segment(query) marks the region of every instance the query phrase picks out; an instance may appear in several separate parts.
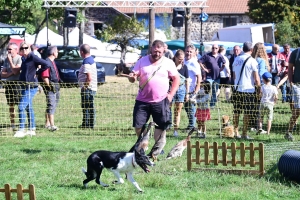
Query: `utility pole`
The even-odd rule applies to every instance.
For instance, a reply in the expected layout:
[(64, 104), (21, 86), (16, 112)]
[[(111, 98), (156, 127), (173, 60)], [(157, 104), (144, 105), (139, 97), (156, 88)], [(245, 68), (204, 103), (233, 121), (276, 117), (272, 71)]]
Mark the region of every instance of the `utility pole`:
[[(187, 7), (185, 13), (185, 44), (184, 42), (186, 48), (190, 43), (191, 45), (191, 34), (190, 27), (192, 19), (190, 18), (192, 17), (191, 8)], [(185, 1), (185, 5), (187, 4)]]
[[(85, 21), (83, 20), (82, 19), (80, 23), (79, 34), (79, 44), (78, 42), (79, 46), (83, 44), (83, 35), (85, 27)], [(85, 18), (85, 9), (82, 9), (81, 13), (82, 13), (83, 18)]]
[[(155, 12), (154, 7), (150, 7), (149, 10), (149, 42), (148, 53), (150, 53), (150, 49), (154, 40), (155, 24)], [(151, 1), (150, 4), (152, 3)]]

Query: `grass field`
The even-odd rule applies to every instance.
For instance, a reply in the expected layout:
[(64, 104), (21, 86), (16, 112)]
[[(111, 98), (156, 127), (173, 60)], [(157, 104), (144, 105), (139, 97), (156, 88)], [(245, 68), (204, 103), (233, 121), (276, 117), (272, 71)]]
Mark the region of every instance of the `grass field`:
[[(56, 123), (61, 129), (56, 132), (50, 132), (44, 129), (44, 121), (45, 99), (43, 94), (38, 94), (34, 99), (34, 104), (37, 127), (37, 137), (28, 137), (20, 139), (12, 137), (13, 133), (9, 128), (8, 113), (3, 91), (0, 94), (0, 117), (1, 121), (0, 128), (0, 166), (1, 170), (0, 181), (0, 188), (3, 188), (5, 183), (9, 183), (14, 189), (19, 182), (27, 189), (29, 184), (35, 184), (37, 200), (52, 200), (121, 199), (230, 199), (299, 199), (299, 185), (285, 179), (279, 175), (276, 164), (281, 154), (288, 149), (300, 149), (299, 143), (298, 126), (295, 133), (296, 142), (288, 142), (283, 139), (283, 134), (286, 129), (290, 113), (287, 104), (278, 103), (275, 108), (273, 127), (270, 136), (250, 134), (255, 138), (254, 143), (264, 142), (265, 148), (265, 168), (266, 174), (262, 177), (254, 175), (244, 175), (224, 174), (213, 171), (205, 171), (197, 170), (187, 171), (186, 156), (186, 150), (181, 158), (170, 160), (165, 160), (166, 154), (159, 157), (160, 159), (147, 175), (140, 168), (135, 173), (134, 177), (144, 191), (142, 194), (138, 193), (128, 180), (122, 185), (115, 185), (111, 184), (115, 179), (112, 173), (105, 170), (102, 176), (102, 181), (111, 185), (106, 189), (91, 181), (88, 189), (83, 189), (82, 182), (85, 178), (81, 171), (81, 167), (86, 167), (86, 159), (93, 152), (100, 149), (115, 151), (128, 151), (137, 139), (131, 126), (132, 120), (132, 111), (137, 88), (137, 84), (128, 84), (128, 80), (121, 78), (107, 77), (107, 83), (100, 86), (96, 96), (97, 118), (97, 124), (95, 130), (82, 130), (77, 127), (81, 122), (80, 96), (78, 88), (62, 88), (61, 93), (61, 99), (56, 115)], [(232, 110), (231, 104), (224, 103), (221, 98), (218, 109), (212, 110), (212, 119), (208, 124), (208, 137), (205, 141), (222, 143), (241, 142), (239, 141), (219, 138), (219, 117), (223, 114), (230, 114)], [(166, 153), (180, 140), (184, 138), (186, 134), (183, 130), (187, 124), (186, 115), (183, 111), (180, 138), (173, 138), (171, 130), (168, 134), (167, 145), (164, 149)], [(192, 137), (193, 144), (199, 139)], [(0, 199), (4, 199), (4, 193), (0, 194)], [(193, 163), (193, 167), (200, 168)], [(214, 168), (213, 164), (207, 167)], [(149, 145), (153, 145), (153, 139)], [(201, 167), (205, 167), (202, 162)], [(29, 196), (25, 195), (25, 199)]]

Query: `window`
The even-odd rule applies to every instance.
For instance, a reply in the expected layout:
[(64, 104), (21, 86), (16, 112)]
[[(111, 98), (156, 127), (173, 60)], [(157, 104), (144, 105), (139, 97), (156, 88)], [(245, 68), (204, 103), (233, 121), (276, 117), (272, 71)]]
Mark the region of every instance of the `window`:
[(233, 26), (237, 25), (237, 18), (235, 17), (226, 17), (228, 18), (223, 18), (223, 28), (231, 26)]
[(94, 30), (97, 31), (95, 30), (100, 30), (100, 32), (103, 28), (103, 24), (101, 23), (94, 23)]

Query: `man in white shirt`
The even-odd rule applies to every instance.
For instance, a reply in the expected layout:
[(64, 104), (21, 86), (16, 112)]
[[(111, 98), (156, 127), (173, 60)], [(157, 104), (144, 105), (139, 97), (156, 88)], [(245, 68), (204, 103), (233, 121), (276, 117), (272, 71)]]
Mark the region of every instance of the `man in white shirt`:
[(233, 118), (235, 137), (240, 138), (238, 131), (238, 127), (239, 119), (240, 114), (244, 113), (243, 123), (242, 138), (247, 140), (251, 139), (247, 134), (248, 125), (250, 116), (253, 115), (257, 108), (255, 100), (256, 98), (256, 87), (260, 87), (260, 79), (258, 73), (258, 64), (255, 59), (251, 57), (252, 49), (252, 42), (245, 42), (243, 45), (243, 49), (244, 53), (236, 58), (233, 64), (233, 75), (234, 83), (236, 91), (236, 96), (234, 100), (233, 99), (234, 114)]

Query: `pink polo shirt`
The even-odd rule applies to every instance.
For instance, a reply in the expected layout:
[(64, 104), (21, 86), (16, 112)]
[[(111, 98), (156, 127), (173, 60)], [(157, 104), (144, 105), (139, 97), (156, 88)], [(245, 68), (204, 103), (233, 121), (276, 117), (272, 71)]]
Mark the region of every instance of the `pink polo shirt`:
[(158, 68), (160, 65), (161, 67), (150, 80), (145, 86), (142, 90), (140, 88), (136, 100), (148, 103), (154, 103), (159, 102), (166, 98), (169, 88), (169, 80), (171, 76), (176, 76), (178, 73), (174, 62), (170, 59), (163, 57), (159, 60), (157, 65), (152, 65), (149, 59), (149, 55), (138, 60), (134, 67), (133, 71), (139, 78), (139, 86), (144, 85), (147, 81)]

